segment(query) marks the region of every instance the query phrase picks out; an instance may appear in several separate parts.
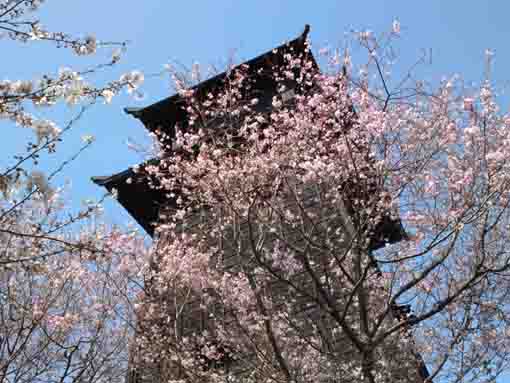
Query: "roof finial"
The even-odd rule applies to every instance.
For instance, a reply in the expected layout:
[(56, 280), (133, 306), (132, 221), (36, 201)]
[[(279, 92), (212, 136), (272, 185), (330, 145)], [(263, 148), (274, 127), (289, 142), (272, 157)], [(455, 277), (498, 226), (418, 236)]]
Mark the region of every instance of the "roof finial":
[(309, 24), (305, 24), (304, 30), (301, 36), (301, 38), (304, 42), (305, 41), (307, 37), (310, 30), (310, 26)]

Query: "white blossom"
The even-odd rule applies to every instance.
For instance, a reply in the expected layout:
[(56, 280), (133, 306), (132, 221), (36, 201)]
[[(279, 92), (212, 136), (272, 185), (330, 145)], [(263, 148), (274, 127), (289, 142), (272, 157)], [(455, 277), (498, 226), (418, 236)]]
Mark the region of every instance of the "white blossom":
[(46, 201), (50, 199), (54, 192), (50, 186), (46, 176), (43, 172), (34, 169), (30, 175), (27, 180), (27, 184), (26, 185), (27, 191), (33, 191), (34, 188), (43, 195)]
[(34, 122), (32, 126), (35, 131), (39, 145), (45, 139), (55, 138), (61, 131), (54, 122), (47, 120), (40, 120)]
[(111, 89), (106, 89), (102, 91), (101, 94), (102, 95), (104, 99), (104, 103), (107, 104), (111, 103), (111, 101), (113, 97), (115, 94)]
[(144, 81), (144, 76), (142, 72), (138, 71), (134, 71), (124, 74), (120, 77), (120, 82), (128, 84), (127, 85), (127, 89), (128, 93), (131, 93), (139, 87)]
[(83, 96), (85, 89), (85, 87), (83, 81), (79, 79), (75, 79), (66, 87), (65, 88), (64, 93), (65, 97), (65, 101), (70, 105), (77, 104)]
[(400, 23), (396, 18), (393, 22), (392, 27), (392, 31), (395, 35), (399, 35), (401, 31), (401, 27)]
[(94, 143), (95, 137), (92, 135), (83, 135), (81, 138), (84, 143), (87, 144), (91, 144), (93, 141)]

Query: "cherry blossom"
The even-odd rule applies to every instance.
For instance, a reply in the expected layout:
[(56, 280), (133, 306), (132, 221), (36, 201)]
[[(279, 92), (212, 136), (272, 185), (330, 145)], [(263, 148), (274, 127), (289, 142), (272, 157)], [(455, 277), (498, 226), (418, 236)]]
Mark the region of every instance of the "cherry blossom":
[[(93, 75), (110, 68), (119, 61), (125, 43), (103, 43), (91, 35), (80, 38), (45, 28), (38, 19), (38, 11), (45, 3), (41, 0), (0, 0), (0, 32), (3, 38), (26, 44), (46, 44), (48, 48), (65, 47), (71, 55), (93, 55), (100, 49), (120, 48), (109, 62), (70, 68), (62, 67), (54, 72), (43, 74), (33, 67), (38, 76), (31, 79), (12, 78), (7, 73), (0, 83), (0, 119), (8, 123), (7, 129), (26, 128), (31, 132), (23, 150), (18, 153), (4, 153), (5, 161), (0, 173), (0, 318), (0, 381), (21, 382), (77, 381), (98, 382), (123, 382), (128, 368), (130, 334), (134, 326), (133, 306), (141, 289), (142, 271), (148, 262), (147, 247), (142, 236), (130, 227), (122, 231), (104, 224), (102, 218), (102, 201), (85, 200), (81, 208), (70, 208), (70, 188), (56, 182), (57, 176), (93, 144), (93, 137), (83, 131), (82, 145), (72, 150), (69, 158), (61, 159), (58, 145), (66, 145), (67, 136), (87, 110), (99, 100), (110, 103), (113, 97), (132, 85), (118, 80), (98, 82)], [(67, 104), (75, 115), (68, 121), (51, 119), (52, 112), (41, 108), (51, 108), (60, 103)], [(139, 87), (144, 76), (138, 71), (133, 82)]]
[[(508, 173), (509, 147), (508, 115), (499, 111), (490, 82), (483, 82), (478, 89), (462, 90), (459, 76), (444, 79), (435, 89), (422, 83), (409, 94), (407, 82), (399, 90), (389, 87), (391, 72), (379, 70), (388, 64), (375, 34), (367, 31), (358, 33), (359, 42), (367, 51), (367, 61), (358, 65), (361, 70), (340, 70), (320, 74), (304, 56), (284, 55), (284, 67), (273, 67), (271, 74), (276, 84), (270, 111), (257, 109), (262, 97), (249, 94), (256, 81), (243, 66), (231, 69), (223, 87), (201, 97), (175, 74), (176, 88), (189, 118), (187, 126), (176, 127), (172, 145), (155, 145), (157, 161), (139, 166), (130, 183), (147, 182), (169, 199), (162, 207), (151, 252), (153, 263), (146, 270), (145, 296), (137, 307), (138, 329), (132, 364), (140, 373), (158, 368), (166, 379), (193, 382), (218, 382), (242, 376), (245, 382), (380, 381), (402, 382), (417, 381), (444, 381), (492, 379), (508, 367), (508, 282), (505, 276), (510, 264), (507, 251), (510, 194)], [(393, 35), (401, 32), (398, 21), (391, 26)], [(395, 225), (391, 232), (384, 232), (383, 225)], [(168, 139), (161, 130), (155, 140)], [(401, 225), (405, 233), (393, 238)], [(287, 98), (290, 80), (293, 96)], [(374, 72), (378, 81), (367, 81)]]

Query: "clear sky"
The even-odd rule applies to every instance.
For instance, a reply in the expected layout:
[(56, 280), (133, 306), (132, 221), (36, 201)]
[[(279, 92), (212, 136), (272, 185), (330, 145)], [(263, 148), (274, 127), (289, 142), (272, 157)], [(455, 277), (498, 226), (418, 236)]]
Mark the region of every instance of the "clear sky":
[[(467, 80), (478, 81), (483, 77), (485, 49), (492, 48), (495, 52), (494, 80), (504, 85), (509, 81), (510, 53), (507, 48), (510, 32), (507, 16), (510, 10), (510, 3), (502, 1), (478, 2), (468, 0), (391, 1), (282, 1), (274, 0), (240, 1), (227, 0), (187, 2), (146, 0), (137, 2), (113, 0), (47, 0), (40, 15), (41, 21), (51, 28), (81, 35), (92, 33), (102, 40), (130, 40), (128, 51), (117, 70), (104, 74), (104, 78), (116, 78), (123, 71), (138, 69), (148, 73), (160, 72), (163, 64), (176, 61), (189, 66), (195, 61), (205, 64), (223, 63), (235, 51), (239, 59), (248, 59), (300, 34), (306, 22), (312, 27), (310, 36), (315, 47), (326, 45), (339, 46), (343, 44), (345, 33), (351, 30), (369, 29), (377, 33), (388, 31), (394, 18), (398, 18), (402, 25), (402, 37), (396, 46), (403, 61), (410, 62), (418, 57), (423, 49), (432, 50), (432, 65), (425, 70), (431, 81), (453, 73), (461, 73)], [(58, 182), (68, 179), (72, 184), (75, 203), (85, 198), (101, 196), (101, 191), (89, 181), (92, 175), (107, 175), (121, 170), (140, 161), (140, 156), (127, 148), (126, 140), (144, 141), (144, 130), (142, 124), (122, 112), (122, 107), (148, 105), (170, 94), (169, 78), (148, 79), (144, 87), (145, 100), (137, 101), (124, 97), (116, 98), (111, 106), (97, 105), (68, 136), (60, 154), (46, 164), (50, 166), (76, 149), (82, 134), (93, 134), (97, 140), (93, 148), (67, 169)], [(97, 61), (96, 58), (75, 58), (66, 50), (49, 49), (45, 44), (26, 46), (15, 45), (3, 40), (0, 61), (0, 78), (32, 78), (46, 72), (56, 71), (60, 66), (74, 65), (80, 68)], [(0, 140), (0, 148), (5, 155), (0, 160), (1, 167), (9, 163), (8, 156), (23, 147), (21, 137), (30, 134), (0, 122), (5, 140)], [(113, 203), (108, 203), (107, 210), (110, 219), (120, 224), (129, 218)], [(56, 118), (63, 123), (73, 110), (59, 107)], [(44, 117), (47, 112), (40, 109), (38, 117)], [(103, 53), (108, 58), (110, 50)]]
[[(141, 1), (99, 0), (47, 0), (40, 15), (41, 21), (52, 29), (65, 31), (78, 35), (95, 34), (99, 40), (127, 40), (131, 42), (119, 68), (103, 77), (115, 78), (123, 71), (135, 69), (150, 73), (160, 71), (165, 63), (176, 61), (189, 66), (195, 61), (205, 64), (221, 63), (234, 52), (242, 59), (249, 59), (301, 33), (306, 22), (312, 27), (310, 36), (315, 47), (327, 44), (338, 47), (344, 40), (344, 33), (353, 30), (369, 29), (377, 33), (388, 31), (394, 18), (398, 18), (402, 26), (402, 37), (396, 46), (404, 61), (411, 61), (418, 57), (423, 49), (432, 50), (432, 64), (426, 71), (429, 80), (437, 80), (443, 76), (458, 73), (468, 80), (478, 82), (482, 79), (484, 70), (484, 51), (489, 48), (495, 51), (493, 78), (499, 85), (506, 85), (510, 77), (509, 24), (510, 2), (501, 0), (485, 1), (461, 0), (396, 1), (270, 0), (244, 1), (240, 0), (190, 1), (148, 0)], [(60, 154), (44, 166), (49, 166), (68, 155), (78, 147), (81, 135), (92, 134), (97, 140), (94, 146), (64, 172), (57, 182), (71, 181), (75, 207), (82, 199), (101, 196), (102, 191), (89, 181), (91, 176), (112, 174), (140, 161), (140, 156), (128, 149), (125, 140), (144, 141), (143, 124), (121, 112), (123, 107), (148, 105), (169, 95), (170, 90), (168, 77), (148, 79), (144, 87), (145, 100), (135, 101), (124, 96), (116, 98), (110, 106), (97, 105), (68, 136)], [(60, 66), (75, 65), (83, 67), (98, 60), (86, 58), (76, 58), (64, 50), (48, 49), (45, 44), (26, 46), (15, 45), (1, 39), (0, 79), (33, 78), (45, 72), (55, 72)], [(0, 121), (2, 131), (0, 169), (12, 162), (11, 156), (21, 149), (26, 132)], [(109, 221), (123, 224), (130, 219), (115, 202), (109, 202), (106, 211)], [(56, 113), (59, 120), (64, 121), (71, 111), (66, 108), (59, 108)]]

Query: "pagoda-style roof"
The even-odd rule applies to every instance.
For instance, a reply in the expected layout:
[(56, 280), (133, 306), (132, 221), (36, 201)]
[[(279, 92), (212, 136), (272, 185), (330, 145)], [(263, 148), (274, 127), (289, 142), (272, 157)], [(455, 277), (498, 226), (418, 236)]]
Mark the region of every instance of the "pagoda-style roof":
[[(194, 91), (194, 97), (200, 98), (205, 96), (216, 89), (221, 89), (224, 85), (229, 73), (243, 66), (247, 66), (247, 75), (253, 79), (252, 86), (252, 90), (275, 94), (274, 68), (282, 66), (285, 64), (284, 55), (289, 53), (295, 56), (300, 55), (307, 56), (318, 69), (318, 66), (311, 53), (306, 50), (306, 40), (310, 29), (309, 25), (306, 25), (303, 33), (293, 40), (290, 41), (239, 65), (230, 71), (218, 74), (190, 88)], [(163, 100), (143, 108), (125, 108), (125, 112), (142, 121), (145, 126), (149, 131), (153, 132), (157, 129), (167, 134), (172, 138), (175, 135), (174, 124), (187, 120), (186, 105), (185, 101), (178, 93)]]
[[(92, 181), (98, 185), (106, 188), (110, 193), (115, 194), (118, 201), (128, 212), (144, 229), (152, 237), (154, 233), (154, 223), (158, 221), (159, 208), (162, 203), (167, 200), (165, 193), (161, 190), (155, 189), (149, 186), (148, 182), (139, 175), (134, 172), (132, 168), (110, 176), (102, 176), (92, 177)], [(131, 180), (130, 184), (127, 180)]]
[[(135, 173), (131, 168), (110, 176), (91, 177), (93, 182), (104, 187), (110, 192), (115, 191), (118, 201), (143, 228), (151, 237), (154, 232), (154, 223), (158, 221), (159, 206), (164, 202), (168, 203), (167, 192), (150, 187), (142, 175)], [(275, 66), (284, 65), (284, 55), (290, 53), (295, 56), (300, 55), (307, 55), (314, 65), (319, 68), (312, 55), (306, 50), (306, 41), (310, 28), (306, 25), (303, 33), (296, 38), (269, 51), (239, 65), (234, 70), (242, 65), (247, 67), (248, 74), (253, 78), (252, 88), (267, 93), (271, 93), (271, 98), (276, 92), (272, 75)], [(163, 100), (143, 108), (126, 108), (125, 112), (140, 120), (149, 131), (153, 132), (157, 129), (165, 133), (170, 140), (176, 136), (174, 127), (177, 122), (183, 122), (187, 121), (186, 103), (182, 96), (175, 94)], [(221, 73), (192, 87), (196, 95), (200, 96), (221, 88), (224, 84), (230, 71)]]
[[(155, 229), (154, 224), (158, 221), (159, 209), (162, 204), (170, 204), (171, 200), (167, 196), (167, 191), (151, 187), (143, 174), (135, 173), (131, 168), (111, 176), (93, 177), (92, 181), (111, 192), (115, 191), (118, 201), (143, 228), (152, 237)], [(307, 50), (306, 41), (310, 26), (306, 25), (303, 33), (293, 40), (254, 58), (238, 66), (234, 70), (242, 65), (248, 71), (248, 75), (252, 77), (252, 89), (267, 96), (260, 98), (258, 107), (270, 109), (272, 97), (277, 93), (276, 84), (273, 78), (274, 68), (285, 65), (284, 55), (290, 52), (293, 56), (306, 55), (318, 69), (312, 54)], [(180, 94), (175, 94), (163, 100), (143, 108), (125, 108), (127, 113), (142, 121), (145, 127), (152, 132), (158, 131), (166, 134), (166, 138), (172, 140), (175, 136), (175, 124), (187, 122), (186, 101)], [(395, 243), (405, 238), (405, 233), (400, 222), (388, 218), (384, 218), (371, 239), (370, 249), (376, 249), (381, 247), (388, 243)], [(192, 87), (195, 97), (204, 97), (209, 93), (222, 88), (230, 71), (217, 75)]]

